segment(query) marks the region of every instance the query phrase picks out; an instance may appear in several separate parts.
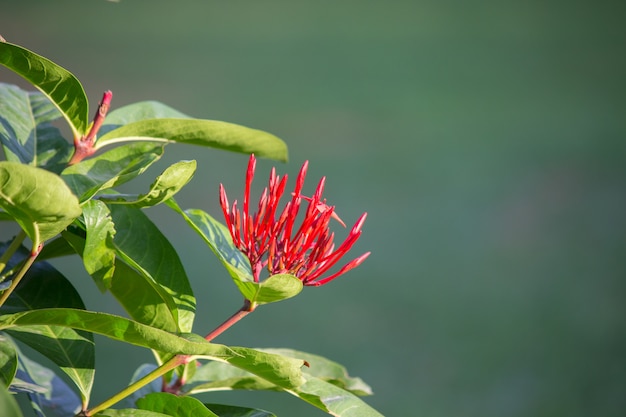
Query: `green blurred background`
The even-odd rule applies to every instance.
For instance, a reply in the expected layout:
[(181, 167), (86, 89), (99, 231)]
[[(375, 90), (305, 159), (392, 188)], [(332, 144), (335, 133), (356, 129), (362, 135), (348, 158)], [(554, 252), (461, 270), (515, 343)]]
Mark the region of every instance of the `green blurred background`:
[[(0, 35), (41, 54), (71, 70), (84, 84), (94, 107), (104, 89), (114, 90), (113, 108), (141, 100), (160, 100), (192, 116), (235, 122), (273, 132), (288, 142), (291, 161), (277, 169), (294, 175), (305, 158), (310, 160), (310, 187), (323, 175), (327, 176), (327, 197), (348, 224), (364, 211), (370, 213), (354, 256), (371, 249), (373, 255), (359, 268), (324, 287), (306, 289), (298, 298), (260, 309), (216, 341), (224, 343), (261, 347), (282, 346), (314, 352), (334, 359), (372, 385), (376, 395), (365, 400), (387, 416), (454, 416), (499, 417), (532, 416), (623, 416), (626, 411), (626, 189), (626, 30), (626, 3), (617, 1), (334, 1), (298, 2), (279, 0), (207, 1), (1, 0)], [(198, 300), (197, 333), (207, 332), (241, 305), (236, 289), (200, 240), (166, 209), (149, 211), (175, 244), (185, 264)], [(218, 217), (217, 186), (223, 181), (232, 196), (241, 195), (246, 156), (172, 145), (156, 172), (178, 159), (198, 159), (198, 175), (177, 199), (183, 207), (200, 207)], [(95, 401), (112, 394), (129, 379), (135, 366), (150, 359), (147, 351), (99, 339)], [(242, 392), (207, 395), (203, 400), (243, 404), (272, 410), (280, 416), (323, 416), (322, 412), (283, 394)], [(89, 308), (120, 312), (110, 297), (102, 297), (76, 261), (56, 263), (81, 290)], [(273, 163), (261, 161), (259, 189)], [(13, 83), (18, 79), (3, 68), (0, 80)]]

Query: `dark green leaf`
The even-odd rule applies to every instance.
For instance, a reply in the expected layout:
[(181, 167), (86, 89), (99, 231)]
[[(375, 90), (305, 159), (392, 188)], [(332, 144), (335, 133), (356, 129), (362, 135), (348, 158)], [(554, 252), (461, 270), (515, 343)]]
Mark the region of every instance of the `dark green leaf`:
[(183, 188), (192, 178), (196, 169), (196, 160), (189, 161), (180, 161), (167, 168), (152, 184), (148, 193), (140, 195), (134, 198), (128, 198), (127, 196), (117, 195), (106, 196), (106, 201), (110, 203), (128, 204), (140, 208), (157, 205), (170, 198)]
[(76, 195), (80, 197), (81, 202), (88, 200), (101, 190), (107, 189), (131, 180), (139, 175), (163, 155), (163, 144), (145, 143), (135, 143), (118, 147), (102, 154), (66, 168), (61, 175)]
[[(139, 209), (127, 206), (113, 205), (111, 209), (111, 215), (117, 231), (113, 242), (119, 256), (141, 274), (150, 288), (143, 288), (159, 295), (160, 302), (167, 306), (170, 317), (151, 317), (150, 325), (172, 331), (190, 332), (193, 324), (195, 308), (195, 299), (183, 266), (174, 248), (167, 239), (144, 213)], [(135, 291), (123, 296), (130, 298), (124, 303), (138, 303)], [(173, 323), (176, 327), (172, 327), (169, 323)]]
[(41, 417), (63, 417), (72, 416), (81, 410), (82, 406), (80, 400), (74, 391), (60, 378), (51, 370), (29, 359), (22, 353), (18, 351), (19, 364), (17, 373), (13, 384), (10, 389), (15, 392), (25, 392), (28, 396), (35, 412)]
[(5, 387), (10, 385), (14, 377), (17, 370), (17, 354), (15, 346), (11, 340), (6, 336), (0, 333), (0, 387)]
[(5, 416), (16, 417), (24, 417), (14, 397), (8, 390), (5, 386), (0, 386), (0, 408)]
[(168, 393), (152, 393), (136, 401), (139, 409), (160, 412), (175, 417), (220, 417), (208, 409), (197, 399), (190, 397), (181, 397)]
[[(53, 258), (66, 256), (75, 255), (76, 253), (75, 249), (62, 237), (58, 237), (50, 241), (45, 244), (37, 259), (42, 260), (53, 259)], [(68, 227), (71, 228), (72, 226)]]
[(288, 160), (287, 148), (284, 142), (275, 136), (266, 132), (226, 122), (209, 120), (181, 118), (163, 118), (157, 119), (142, 120), (125, 125), (111, 131), (100, 137), (96, 145), (97, 148), (113, 143), (141, 140), (184, 143), (249, 154), (253, 153), (260, 157), (264, 157), (284, 161)]
[(77, 199), (59, 176), (43, 169), (37, 168), (15, 162), (1, 161), (0, 166), (0, 207), (13, 217), (27, 234), (35, 246), (55, 236), (68, 226), (82, 212)]
[(188, 118), (188, 116), (166, 105), (156, 101), (144, 101), (135, 103), (116, 109), (108, 114), (103, 125), (100, 129), (99, 136), (102, 136), (110, 131), (130, 123), (148, 119), (169, 118)]
[[(36, 326), (18, 327), (7, 330), (12, 336), (36, 350), (51, 360), (63, 370), (77, 386), (85, 403), (88, 401), (94, 378), (95, 370), (95, 350), (92, 335), (88, 333), (61, 326), (47, 325), (34, 325)], [(36, 309), (56, 307), (66, 307), (84, 309), (84, 305), (78, 293), (67, 279), (47, 262), (37, 262), (31, 267), (18, 286), (0, 310), (3, 313), (25, 311)], [(20, 256), (25, 256), (22, 250)]]
[(16, 86), (0, 83), (0, 142), (7, 160), (47, 168), (57, 168), (61, 164), (68, 161), (73, 148), (61, 135), (58, 129), (48, 122), (62, 116), (55, 107), (43, 94), (36, 92), (29, 92), (22, 90)]
[(115, 267), (115, 249), (112, 242), (113, 237), (115, 234), (115, 227), (112, 221), (108, 207), (101, 201), (90, 200), (83, 205), (83, 216), (86, 233), (85, 243), (82, 257), (85, 268), (102, 290), (110, 287)]
[(72, 309), (40, 309), (31, 311), (0, 316), (0, 330), (13, 329), (20, 326), (53, 325), (69, 327), (103, 335), (113, 339), (167, 353), (192, 355), (226, 362), (259, 376), (283, 388), (291, 389), (301, 384), (303, 380), (300, 368), (303, 364), (302, 360), (293, 359), (248, 348), (225, 346), (206, 342), (203, 338), (197, 335), (189, 334), (183, 337), (121, 317), (108, 314)]
[(6, 42), (0, 42), (0, 63), (23, 77), (44, 93), (59, 109), (70, 125), (76, 138), (86, 133), (88, 125), (88, 101), (82, 86), (73, 74), (48, 59), (19, 46)]
[(217, 404), (206, 404), (204, 405), (220, 417), (276, 417), (276, 415), (265, 410), (234, 406), (229, 405)]

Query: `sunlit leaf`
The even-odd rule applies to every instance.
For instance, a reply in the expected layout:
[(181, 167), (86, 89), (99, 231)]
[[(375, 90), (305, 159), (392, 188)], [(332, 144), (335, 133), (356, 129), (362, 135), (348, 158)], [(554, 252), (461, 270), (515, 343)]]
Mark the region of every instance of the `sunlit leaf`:
[(209, 404), (205, 403), (204, 405), (220, 417), (276, 417), (276, 415), (267, 411), (259, 409), (219, 404)]
[[(193, 324), (195, 308), (195, 298), (183, 266), (175, 250), (169, 241), (140, 209), (126, 206), (111, 205), (111, 216), (117, 231), (113, 243), (119, 256), (132, 267), (141, 273), (153, 292), (157, 293), (164, 304), (168, 307), (171, 317), (161, 322), (157, 322), (158, 318), (151, 318), (151, 325), (173, 331), (190, 332)], [(139, 302), (131, 293), (123, 297), (130, 297), (127, 302), (135, 303)], [(166, 324), (172, 319), (176, 327), (172, 328)]]
[(165, 414), (151, 411), (135, 409), (133, 408), (131, 409), (119, 409), (121, 410), (110, 409), (102, 411), (96, 414), (95, 417), (172, 417), (172, 416)]
[(172, 198), (165, 203), (174, 210), (183, 216), (185, 220), (202, 238), (208, 245), (218, 258), (227, 270), (235, 282), (253, 282), (252, 274), (249, 261), (234, 245), (229, 232), (227, 228), (204, 211), (197, 209), (191, 209), (183, 211)]
[(190, 181), (194, 174), (196, 169), (196, 160), (189, 161), (180, 161), (170, 166), (151, 184), (149, 192), (135, 197), (123, 195), (111, 195), (106, 197), (106, 201), (109, 203), (128, 204), (140, 208), (152, 206), (159, 204), (172, 197), (186, 185)]
[(296, 387), (303, 382), (301, 368), (304, 361), (242, 347), (230, 347), (206, 342), (203, 338), (197, 335), (189, 334), (183, 337), (121, 317), (108, 314), (72, 309), (40, 309), (31, 311), (0, 316), (0, 330), (13, 329), (20, 326), (49, 325), (65, 326), (107, 336), (112, 339), (168, 353), (191, 355), (226, 362), (259, 376), (278, 386), (288, 389)]
[(90, 200), (83, 205), (83, 216), (86, 233), (85, 245), (82, 255), (83, 262), (86, 270), (94, 279), (101, 289), (109, 288), (115, 267), (115, 249), (112, 242), (113, 237), (115, 234), (115, 227), (112, 221), (108, 207), (101, 201)]
[(75, 196), (59, 176), (46, 170), (14, 162), (2, 161), (0, 165), (0, 207), (15, 219), (35, 245), (53, 237), (62, 231), (77, 217), (81, 214), (81, 209)]
[(169, 118), (188, 118), (188, 116), (162, 103), (155, 101), (143, 101), (124, 106), (116, 109), (108, 113), (104, 123), (99, 131), (99, 136), (102, 136), (110, 131), (122, 126), (130, 123), (148, 119)]
[(42, 94), (38, 92), (27, 92), (16, 86), (0, 83), (0, 142), (7, 160), (37, 166), (43, 167), (49, 170), (58, 171), (60, 166), (68, 161), (73, 149), (72, 145), (64, 138), (56, 127), (52, 126), (49, 122), (62, 116), (57, 108)]
[(44, 93), (58, 108), (70, 125), (75, 137), (85, 134), (88, 126), (88, 101), (82, 86), (73, 74), (51, 61), (22, 47), (6, 42), (0, 42), (0, 63), (23, 77)]
[(89, 159), (68, 167), (61, 173), (62, 177), (82, 202), (91, 198), (98, 192), (129, 181), (137, 177), (162, 156), (163, 152), (163, 144), (147, 143), (134, 143), (118, 147)]
[(146, 141), (176, 142), (204, 146), (248, 154), (253, 153), (258, 156), (284, 161), (288, 158), (286, 145), (283, 141), (270, 133), (230, 123), (220, 121), (184, 118), (163, 118), (137, 121), (112, 130), (100, 137), (96, 145), (97, 148), (113, 143), (141, 140)]
[(220, 417), (211, 411), (200, 401), (192, 397), (181, 397), (168, 393), (152, 393), (136, 401), (138, 408), (151, 411), (161, 412), (173, 417)]

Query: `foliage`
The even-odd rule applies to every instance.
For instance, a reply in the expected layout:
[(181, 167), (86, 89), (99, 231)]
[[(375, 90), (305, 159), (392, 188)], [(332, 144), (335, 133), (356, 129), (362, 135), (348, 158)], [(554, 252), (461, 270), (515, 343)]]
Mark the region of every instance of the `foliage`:
[[(0, 296), (0, 414), (16, 416), (22, 415), (12, 393), (26, 394), (37, 416), (59, 417), (72, 415), (121, 417), (198, 416), (273, 416), (272, 412), (230, 405), (204, 404), (191, 395), (210, 391), (236, 389), (285, 391), (335, 416), (381, 416), (358, 397), (372, 392), (361, 379), (349, 377), (344, 367), (319, 356), (287, 349), (262, 350), (211, 343), (212, 339), (258, 307), (297, 295), (304, 288), (300, 278), (288, 273), (275, 274), (262, 281), (253, 279), (249, 260), (234, 244), (227, 227), (200, 209), (182, 209), (173, 198), (194, 177), (196, 161), (180, 161), (164, 169), (147, 191), (131, 195), (118, 193), (114, 188), (136, 178), (161, 158), (168, 144), (184, 143), (287, 161), (287, 148), (283, 141), (269, 133), (225, 122), (191, 118), (161, 103), (149, 101), (132, 104), (108, 113), (112, 92), (105, 92), (92, 122), (89, 118), (88, 101), (81, 83), (70, 72), (42, 56), (13, 44), (0, 41), (0, 63), (32, 83), (39, 91), (25, 91), (14, 85), (0, 84), (0, 144), (6, 160), (0, 162), (0, 221), (16, 223), (21, 230), (17, 236), (0, 236)], [(224, 266), (243, 296), (244, 306), (206, 337), (191, 333), (197, 300), (176, 250), (143, 211), (163, 203), (181, 216), (181, 222), (200, 235)], [(100, 404), (90, 404), (90, 395), (95, 376), (95, 346), (93, 333), (153, 351), (158, 361), (141, 367), (128, 388), (122, 381), (119, 393)], [(72, 283), (45, 260), (62, 256), (79, 256), (98, 289), (112, 294), (130, 318), (87, 310)], [(54, 363), (53, 370), (27, 357), (19, 346), (29, 346)], [(69, 142), (52, 122), (60, 118), (66, 121), (74, 137)], [(110, 408), (126, 397), (134, 400), (129, 408)]]

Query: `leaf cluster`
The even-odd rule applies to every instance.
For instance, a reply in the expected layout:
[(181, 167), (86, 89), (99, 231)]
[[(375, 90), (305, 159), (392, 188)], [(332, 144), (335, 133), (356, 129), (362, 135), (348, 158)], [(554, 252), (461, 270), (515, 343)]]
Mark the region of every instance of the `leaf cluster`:
[[(197, 161), (183, 160), (166, 167), (147, 189), (135, 194), (121, 194), (115, 188), (138, 177), (161, 158), (167, 145), (184, 144), (244, 153), (287, 161), (286, 143), (270, 133), (220, 121), (192, 118), (154, 100), (136, 103), (109, 112), (103, 100), (91, 123), (85, 90), (73, 74), (48, 59), (17, 45), (0, 41), (0, 63), (29, 81), (38, 91), (26, 91), (14, 85), (0, 83), (0, 147), (6, 159), (0, 162), (0, 222), (14, 222), (21, 230), (17, 236), (0, 236), (0, 281), (0, 415), (22, 416), (12, 394), (26, 395), (38, 416), (94, 415), (115, 417), (252, 416), (274, 416), (269, 411), (201, 402), (192, 395), (217, 390), (270, 390), (287, 392), (335, 416), (380, 416), (357, 397), (372, 393), (361, 379), (349, 377), (344, 367), (318, 356), (286, 349), (266, 350), (215, 344), (192, 332), (197, 302), (191, 284), (175, 248), (144, 211), (162, 203), (177, 213), (190, 230), (198, 234), (224, 266), (250, 308), (295, 296), (303, 289), (300, 280), (290, 275), (275, 275), (260, 283), (253, 281), (248, 260), (233, 244), (226, 227), (201, 209), (182, 209), (173, 197), (193, 179)], [(95, 334), (152, 350), (158, 362), (140, 367), (133, 381), (138, 388), (132, 392), (124, 408), (111, 408), (122, 396), (98, 407), (89, 403), (95, 375)], [(100, 291), (110, 293), (126, 311), (128, 318), (86, 309), (80, 295), (69, 280), (45, 260), (62, 256), (78, 256)], [(21, 344), (34, 349), (54, 363), (54, 370), (27, 357), (20, 348)], [(54, 122), (60, 118), (68, 124), (73, 138), (64, 138)], [(149, 375), (156, 375), (152, 383), (138, 384)]]

